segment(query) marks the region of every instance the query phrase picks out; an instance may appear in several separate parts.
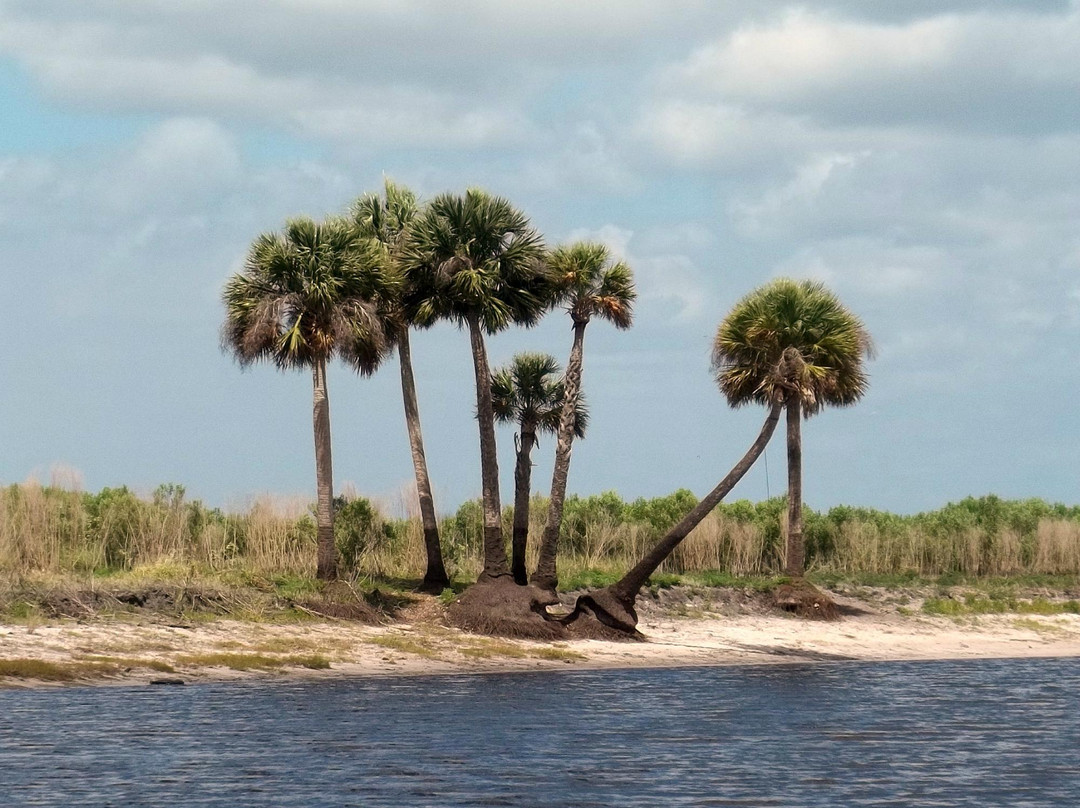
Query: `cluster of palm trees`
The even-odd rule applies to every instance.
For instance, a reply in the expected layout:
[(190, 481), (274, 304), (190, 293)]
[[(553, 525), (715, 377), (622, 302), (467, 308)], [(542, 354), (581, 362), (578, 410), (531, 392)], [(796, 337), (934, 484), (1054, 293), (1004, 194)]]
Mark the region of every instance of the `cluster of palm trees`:
[[(556, 445), (549, 508), (532, 583), (549, 592), (556, 589), (558, 541), (574, 437), (583, 437), (589, 419), (581, 389), (585, 329), (593, 319), (603, 319), (623, 330), (631, 325), (636, 296), (632, 270), (601, 244), (582, 242), (549, 249), (526, 216), (506, 199), (473, 189), (462, 194), (444, 193), (421, 205), (410, 190), (387, 181), (383, 192), (357, 199), (347, 215), (316, 222), (306, 217), (289, 220), (281, 232), (259, 236), (250, 248), (244, 268), (225, 284), (223, 343), (243, 365), (267, 359), (283, 369), (311, 369), (317, 482), (318, 578), (333, 579), (339, 572), (333, 534), (333, 487), (326, 367), (336, 356), (364, 375), (372, 374), (395, 348), (398, 352), (405, 412), (427, 554), (424, 589), (439, 591), (449, 583), (441, 552), (436, 511), (427, 468), (409, 341), (410, 330), (449, 320), (468, 332), (473, 360), (481, 462), (484, 545), (483, 581), (512, 576), (519, 585), (529, 582), (525, 564), (531, 487), (531, 452), (540, 433), (554, 434)], [(617, 584), (595, 595), (607, 614), (633, 608), (635, 594), (673, 549), (742, 477), (764, 449), (784, 411), (787, 416), (789, 499), (787, 574), (799, 579), (804, 571), (801, 508), (801, 420), (827, 405), (846, 406), (861, 398), (868, 383), (863, 363), (872, 345), (865, 326), (819, 283), (778, 279), (742, 298), (719, 326), (713, 348), (713, 366), (720, 389), (733, 407), (757, 402), (769, 410), (757, 441), (723, 481)], [(530, 326), (561, 305), (571, 318), (574, 338), (564, 374), (553, 356), (537, 353), (519, 354), (507, 367), (491, 372), (485, 339), (513, 325)], [(496, 420), (518, 425), (511, 560), (503, 536), (495, 430)]]
[[(348, 215), (317, 222), (307, 218), (291, 219), (280, 233), (262, 235), (252, 244), (244, 268), (227, 281), (224, 293), (226, 316), (222, 341), (243, 365), (266, 359), (284, 369), (309, 368), (313, 376), (317, 494), (318, 578), (333, 579), (339, 573), (333, 535), (333, 491), (326, 367), (336, 356), (364, 375), (373, 373), (396, 347), (399, 356), (404, 404), (427, 554), (423, 588), (440, 592), (448, 583), (426, 461), (409, 341), (410, 330), (449, 320), (468, 332), (473, 358), (480, 448), (484, 531), (484, 580), (510, 575), (525, 584), (530, 454), (539, 430), (556, 434), (557, 450), (549, 519), (534, 580), (553, 590), (557, 584), (555, 561), (573, 437), (583, 435), (587, 417), (580, 392), (585, 327), (594, 316), (629, 328), (635, 294), (631, 270), (599, 244), (580, 243), (549, 250), (526, 216), (505, 199), (473, 188), (462, 194), (442, 193), (421, 206), (412, 192), (387, 180), (382, 195), (368, 194), (355, 202)], [(509, 367), (493, 375), (487, 358), (486, 338), (513, 325), (530, 326), (562, 304), (573, 320), (574, 340), (565, 376), (551, 357), (529, 354), (517, 357)], [(520, 427), (513, 569), (508, 561), (503, 537), (495, 431), (496, 418), (516, 421)]]

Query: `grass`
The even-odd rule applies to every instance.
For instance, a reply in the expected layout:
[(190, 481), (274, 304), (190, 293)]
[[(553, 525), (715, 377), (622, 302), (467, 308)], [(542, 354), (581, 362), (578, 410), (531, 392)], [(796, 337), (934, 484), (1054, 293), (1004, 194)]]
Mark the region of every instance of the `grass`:
[(506, 641), (470, 638), (469, 642), (458, 649), (463, 656), (475, 659), (485, 659), (499, 657), (520, 659), (528, 656), (527, 651), (520, 646)]
[(175, 661), (178, 667), (223, 667), (238, 671), (263, 670), (279, 669), (285, 667), (301, 667), (311, 669), (329, 669), (331, 665), (328, 659), (319, 655), (292, 655), (281, 657), (271, 657), (260, 654), (248, 653), (203, 653), (178, 656)]
[(933, 597), (925, 599), (922, 609), (926, 614), (950, 616), (1015, 613), (1020, 614), (1052, 615), (1068, 613), (1080, 615), (1080, 602), (1075, 600), (1053, 601), (1039, 597), (1031, 599), (1003, 598), (994, 598), (976, 593), (968, 593), (960, 599), (948, 597)]
[(440, 655), (434, 645), (428, 641), (409, 638), (393, 634), (383, 634), (364, 638), (363, 641), (386, 649), (415, 655), (429, 659), (439, 659)]
[(170, 664), (162, 660), (140, 658), (120, 657), (97, 655), (89, 655), (84, 657), (85, 661), (97, 664), (111, 665), (121, 669), (146, 669), (166, 673), (175, 673), (175, 668)]
[(699, 572), (689, 573), (684, 576), (686, 582), (707, 587), (745, 589), (757, 591), (768, 591), (789, 580), (786, 576), (767, 576), (755, 575), (737, 576), (727, 571), (715, 570), (705, 570)]
[(59, 663), (29, 658), (15, 658), (11, 659), (0, 659), (0, 680), (4, 677), (55, 682), (68, 682), (80, 679), (112, 675), (121, 672), (115, 665), (101, 662), (67, 662)]

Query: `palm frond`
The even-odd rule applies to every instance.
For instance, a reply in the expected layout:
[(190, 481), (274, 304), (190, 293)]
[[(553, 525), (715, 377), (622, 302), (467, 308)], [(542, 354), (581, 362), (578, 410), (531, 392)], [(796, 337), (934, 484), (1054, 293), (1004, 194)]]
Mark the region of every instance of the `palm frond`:
[(340, 355), (364, 373), (372, 372), (389, 350), (387, 322), (399, 282), (378, 246), (360, 233), (353, 223), (336, 217), (317, 222), (304, 216), (288, 220), (280, 233), (259, 235), (251, 246), (243, 270), (228, 280), (223, 293), (226, 315), (222, 333), (223, 345), (244, 365), (267, 359), (284, 369), (299, 368)]
[(865, 325), (853, 314), (822, 283), (781, 278), (755, 290), (738, 302), (719, 326), (713, 346), (712, 363), (718, 384), (731, 405), (737, 407), (753, 402), (767, 406), (797, 390), (807, 416), (815, 414), (824, 406), (844, 406), (855, 403), (865, 394), (868, 381), (863, 362), (872, 355), (872, 343)]

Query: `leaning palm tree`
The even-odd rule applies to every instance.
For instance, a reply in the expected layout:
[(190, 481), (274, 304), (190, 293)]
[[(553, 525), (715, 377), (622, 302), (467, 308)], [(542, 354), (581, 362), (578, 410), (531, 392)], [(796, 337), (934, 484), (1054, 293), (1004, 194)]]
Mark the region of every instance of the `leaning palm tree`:
[[(731, 406), (737, 407), (753, 402), (768, 406), (768, 414), (754, 443), (719, 484), (657, 542), (644, 557), (615, 584), (579, 597), (574, 618), (588, 612), (610, 628), (633, 633), (637, 622), (635, 607), (637, 594), (652, 575), (691, 531), (722, 501), (764, 451), (790, 398), (804, 395), (808, 377), (817, 378), (829, 389), (846, 390), (845, 397), (860, 395), (865, 383), (860, 361), (870, 342), (860, 323), (845, 312), (843, 317), (820, 317), (827, 309), (820, 300), (802, 310), (786, 305), (788, 296), (814, 298), (824, 291), (818, 286), (779, 280), (751, 293), (734, 307), (720, 324), (714, 345), (713, 362), (719, 385)], [(826, 352), (840, 351), (841, 356), (827, 359), (820, 346), (830, 346)], [(845, 346), (854, 349), (854, 357)]]
[(227, 281), (223, 296), (226, 312), (222, 343), (244, 367), (260, 360), (270, 360), (283, 370), (310, 368), (313, 376), (313, 411), (317, 488), (317, 578), (330, 579), (337, 577), (337, 555), (334, 543), (332, 464), (329, 408), (326, 379), (327, 363), (338, 354), (363, 375), (372, 374), (387, 354), (389, 343), (384, 328), (383, 304), (393, 295), (396, 282), (379, 251), (344, 219), (330, 219), (320, 223), (302, 216), (288, 221), (282, 233), (261, 234), (251, 246), (243, 269)]
[(411, 357), (410, 329), (415, 323), (415, 306), (424, 296), (417, 273), (408, 271), (400, 259), (410, 226), (418, 212), (417, 199), (412, 191), (387, 179), (384, 184), (384, 195), (368, 194), (357, 200), (352, 207), (352, 217), (361, 234), (378, 242), (384, 250), (387, 260), (397, 268), (402, 283), (392, 308), (389, 329), (397, 346), (406, 423), (409, 438), (426, 551), (426, 569), (421, 588), (427, 591), (441, 592), (449, 583), (442, 554), (438, 523), (427, 464)]
[[(778, 279), (743, 297), (721, 324), (714, 342), (712, 362), (721, 388), (730, 403), (736, 407), (751, 403), (771, 404), (782, 400), (786, 410), (788, 469), (788, 526), (786, 575), (799, 580), (805, 571), (802, 513), (801, 420), (820, 411), (825, 406), (848, 406), (860, 400), (866, 391), (868, 379), (863, 362), (872, 355), (872, 342), (866, 327), (821, 283), (807, 280)], [(773, 372), (780, 362), (788, 366), (784, 375)]]
[(484, 520), (484, 567), (481, 578), (487, 580), (509, 574), (502, 525), (490, 370), (484, 336), (496, 333), (514, 324), (533, 325), (551, 305), (552, 291), (543, 262), (544, 248), (540, 234), (531, 226), (528, 219), (507, 200), (474, 188), (461, 195), (447, 193), (433, 198), (413, 224), (403, 252), (405, 270), (421, 278), (425, 296), (416, 305), (416, 323), (429, 324), (440, 319), (451, 319), (469, 332), (474, 368), (480, 445)]
[[(532, 465), (531, 454), (540, 433), (556, 434), (560, 422), (565, 391), (565, 385), (558, 362), (548, 354), (526, 352), (515, 355), (509, 365), (494, 372), (492, 378), (492, 391), (494, 414), (497, 422), (517, 424), (519, 428), (515, 472), (515, 494), (513, 522), (511, 571), (517, 584), (527, 584), (526, 563), (525, 559), (528, 539)], [(588, 414), (582, 396), (578, 402), (574, 427), (575, 437), (582, 438), (587, 427)]]
[(581, 383), (585, 329), (594, 316), (608, 321), (620, 329), (628, 329), (632, 322), (632, 308), (636, 295), (631, 268), (622, 261), (612, 263), (609, 249), (602, 244), (580, 242), (554, 249), (547, 264), (573, 323), (573, 342), (565, 377), (566, 390), (558, 429), (554, 467), (547, 519), (541, 543), (538, 565), (531, 581), (540, 587), (554, 591), (557, 585), (556, 558), (572, 448)]

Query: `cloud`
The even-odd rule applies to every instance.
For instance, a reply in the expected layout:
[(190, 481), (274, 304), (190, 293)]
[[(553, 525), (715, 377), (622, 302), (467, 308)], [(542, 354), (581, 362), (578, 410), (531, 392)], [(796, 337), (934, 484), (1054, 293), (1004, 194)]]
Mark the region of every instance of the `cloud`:
[(1080, 104), (1080, 11), (1073, 9), (1063, 14), (943, 14), (911, 21), (887, 23), (848, 19), (806, 10), (789, 11), (767, 23), (750, 23), (695, 51), (689, 58), (669, 69), (659, 83), (669, 92), (742, 109), (805, 117), (827, 126), (909, 126), (1024, 134), (1076, 130), (1075, 110)]
[(615, 259), (627, 261), (633, 269), (639, 294), (638, 312), (643, 310), (682, 322), (695, 320), (705, 312), (709, 297), (699, 268), (688, 255), (676, 253), (637, 253), (631, 250), (631, 244), (635, 239), (634, 231), (611, 224), (607, 224), (595, 230), (579, 229), (570, 233), (568, 241), (589, 240), (606, 244)]
[(824, 187), (837, 172), (853, 168), (862, 159), (869, 155), (867, 151), (859, 154), (835, 154), (816, 155), (797, 169), (794, 177), (787, 183), (767, 191), (758, 200), (751, 202), (735, 202), (732, 206), (732, 211), (741, 221), (743, 227), (752, 232), (762, 229), (762, 220), (776, 216), (792, 206), (808, 206), (814, 204)]
[(381, 0), (298, 2), (294, 0), (240, 0), (223, 5), (202, 0), (68, 3), (57, 0), (0, 4), (0, 53), (14, 57), (56, 99), (91, 110), (151, 112), (172, 116), (216, 116), (277, 127), (302, 136), (344, 141), (464, 149), (521, 142), (535, 127), (529, 107), (561, 71), (623, 65), (628, 49), (645, 50), (644, 34), (690, 36), (702, 20), (719, 16), (705, 0), (682, 0), (679, 15), (659, 0), (511, 4), (484, 0), (447, 4), (433, 0)]

